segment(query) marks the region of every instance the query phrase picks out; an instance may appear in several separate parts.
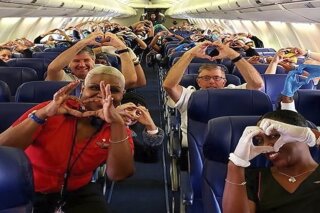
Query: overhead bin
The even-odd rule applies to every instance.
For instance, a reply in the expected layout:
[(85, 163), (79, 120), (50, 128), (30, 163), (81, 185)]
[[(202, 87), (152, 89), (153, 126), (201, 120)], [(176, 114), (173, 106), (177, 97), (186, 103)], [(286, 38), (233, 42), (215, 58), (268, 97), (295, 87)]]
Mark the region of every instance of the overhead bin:
[(209, 11), (208, 8), (212, 7), (211, 6), (211, 2), (203, 2), (205, 3), (201, 3), (194, 5), (191, 7), (190, 8), (191, 13), (200, 14), (205, 13)]
[(237, 10), (243, 8), (249, 8), (253, 7), (253, 6), (250, 0), (230, 0), (228, 1), (229, 7), (232, 10)]

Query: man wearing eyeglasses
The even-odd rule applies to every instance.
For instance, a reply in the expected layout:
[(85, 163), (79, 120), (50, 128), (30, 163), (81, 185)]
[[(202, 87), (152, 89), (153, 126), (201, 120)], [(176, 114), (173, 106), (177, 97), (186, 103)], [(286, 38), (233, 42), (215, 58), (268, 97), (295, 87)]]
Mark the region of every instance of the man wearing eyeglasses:
[[(259, 90), (265, 86), (260, 75), (254, 67), (244, 59), (243, 59), (239, 53), (218, 41), (214, 42), (206, 41), (196, 45), (195, 47), (184, 53), (180, 59), (175, 63), (169, 71), (167, 76), (163, 84), (163, 86), (169, 97), (167, 103), (170, 107), (178, 109), (181, 115), (182, 146), (187, 147), (187, 110), (188, 102), (192, 93), (196, 90), (192, 85), (186, 88), (179, 84), (186, 69), (191, 62), (193, 58), (205, 58), (212, 61), (218, 59), (224, 59), (226, 58), (231, 60), (239, 70), (246, 82), (246, 83), (238, 86), (232, 85), (226, 85), (226, 78), (224, 70), (219, 66), (215, 64), (206, 64), (200, 67), (198, 72), (197, 83), (200, 89), (206, 89), (213, 88), (220, 89), (224, 88), (235, 89), (246, 89)], [(205, 53), (209, 45), (217, 49), (219, 54), (212, 57)]]

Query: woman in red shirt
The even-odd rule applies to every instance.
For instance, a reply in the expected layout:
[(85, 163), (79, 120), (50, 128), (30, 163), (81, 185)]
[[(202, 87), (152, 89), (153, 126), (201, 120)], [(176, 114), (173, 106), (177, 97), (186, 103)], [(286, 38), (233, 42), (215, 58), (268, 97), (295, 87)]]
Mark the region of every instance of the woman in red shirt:
[[(131, 175), (134, 171), (133, 160), (133, 145), (130, 131), (126, 126), (120, 114), (113, 107), (119, 105), (124, 92), (125, 80), (121, 72), (112, 67), (99, 66), (88, 73), (83, 85), (80, 99), (68, 95), (79, 85), (78, 81), (69, 84), (56, 92), (52, 101), (39, 104), (22, 115), (13, 125), (0, 135), (0, 144), (24, 149), (31, 161), (33, 169), (36, 195), (34, 201), (34, 212), (108, 212), (107, 204), (99, 188), (90, 182), (93, 171), (104, 162), (108, 163), (106, 172), (110, 180), (121, 180)], [(101, 121), (99, 125), (93, 123), (97, 118)]]

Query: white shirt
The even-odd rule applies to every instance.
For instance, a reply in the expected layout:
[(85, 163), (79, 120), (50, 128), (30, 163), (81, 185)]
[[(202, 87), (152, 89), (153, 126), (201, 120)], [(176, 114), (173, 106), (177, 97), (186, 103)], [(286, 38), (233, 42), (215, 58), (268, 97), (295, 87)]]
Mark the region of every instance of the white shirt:
[[(194, 88), (196, 87), (190, 86), (186, 87), (188, 88), (182, 87), (182, 92), (180, 98), (176, 103), (169, 97), (167, 99), (167, 105), (172, 108), (176, 108), (180, 113), (181, 117), (181, 124), (180, 128), (182, 132), (182, 146), (184, 147), (188, 147), (187, 134), (187, 119), (188, 121), (187, 112), (188, 102), (192, 93), (197, 90)], [(246, 89), (246, 83), (238, 86), (232, 85), (234, 84), (230, 84), (224, 89)]]

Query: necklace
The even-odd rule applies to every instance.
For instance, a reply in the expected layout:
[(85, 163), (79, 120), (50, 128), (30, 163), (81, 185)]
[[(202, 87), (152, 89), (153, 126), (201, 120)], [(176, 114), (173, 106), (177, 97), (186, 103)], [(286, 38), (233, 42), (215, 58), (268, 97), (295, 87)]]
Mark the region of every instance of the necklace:
[(278, 171), (278, 173), (287, 177), (289, 177), (288, 181), (291, 183), (292, 183), (296, 182), (296, 178), (301, 176), (310, 172), (312, 172), (316, 169), (310, 169), (312, 170), (308, 170), (304, 172), (294, 176), (289, 175), (282, 172)]

